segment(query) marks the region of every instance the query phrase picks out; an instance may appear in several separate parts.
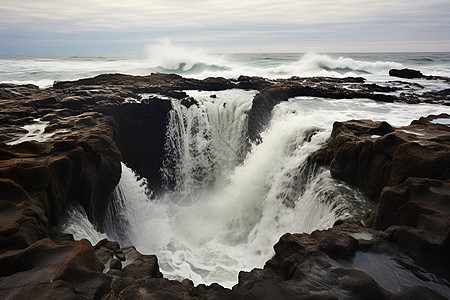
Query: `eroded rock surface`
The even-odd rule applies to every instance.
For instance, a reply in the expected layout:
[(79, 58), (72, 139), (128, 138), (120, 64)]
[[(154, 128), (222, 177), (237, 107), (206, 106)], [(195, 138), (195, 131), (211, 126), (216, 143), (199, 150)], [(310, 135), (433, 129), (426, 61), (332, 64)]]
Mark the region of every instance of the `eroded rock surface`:
[[(239, 273), (239, 283), (230, 290), (217, 284), (194, 286), (190, 280), (176, 281), (163, 278), (155, 255), (141, 255), (134, 247), (121, 247), (117, 243), (104, 240), (93, 246), (86, 240), (77, 241), (55, 229), (67, 205), (74, 201), (80, 202), (91, 221), (101, 229), (102, 223), (111, 194), (120, 177), (121, 158), (148, 179), (152, 188), (159, 189), (161, 182), (158, 173), (162, 158), (167, 112), (172, 108), (169, 99), (189, 105), (198, 105), (183, 92), (190, 89), (213, 91), (234, 88), (259, 90), (250, 113), (250, 138), (255, 141), (266, 125), (275, 104), (297, 96), (313, 96), (329, 98), (367, 98), (379, 101), (431, 102), (448, 104), (448, 90), (417, 93), (424, 88), (408, 82), (390, 82), (385, 85), (367, 84), (363, 78), (293, 78), (280, 80), (243, 76), (237, 79), (209, 78), (202, 80), (183, 78), (177, 75), (157, 74), (142, 76), (110, 74), (71, 82), (56, 82), (52, 88), (42, 89), (32, 85), (21, 86), (0, 84), (0, 263), (0, 299), (186, 299), (191, 298), (222, 299), (442, 299), (449, 296), (449, 206), (450, 184), (448, 115), (432, 116), (415, 121), (410, 126), (395, 128), (386, 123), (363, 120), (335, 123), (330, 143), (311, 158), (311, 163), (330, 165), (332, 175), (360, 188), (369, 198), (379, 202), (378, 209), (368, 216), (337, 222), (332, 229), (305, 234), (284, 234), (274, 247), (275, 255), (263, 268)], [(395, 280), (385, 280), (396, 273)]]
[(329, 164), (331, 175), (358, 187), (374, 200), (379, 202), (377, 211), (373, 213), (367, 224), (376, 229), (389, 231), (394, 242), (411, 253), (425, 265), (441, 274), (448, 280), (450, 261), (448, 255), (450, 251), (450, 209), (450, 132), (449, 128), (450, 116), (445, 114), (415, 120), (409, 126), (394, 128), (384, 122), (360, 121), (336, 122), (328, 145), (312, 157), (315, 162)]

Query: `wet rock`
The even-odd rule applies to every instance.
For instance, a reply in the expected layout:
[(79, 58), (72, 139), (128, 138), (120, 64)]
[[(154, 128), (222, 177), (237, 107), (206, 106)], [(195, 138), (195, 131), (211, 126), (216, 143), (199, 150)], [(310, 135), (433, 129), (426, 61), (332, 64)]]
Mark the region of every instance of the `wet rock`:
[(182, 99), (187, 97), (187, 94), (185, 92), (181, 91), (174, 91), (170, 89), (167, 90), (159, 92), (163, 95), (176, 99)]
[(188, 98), (184, 98), (181, 102), (181, 104), (187, 108), (191, 107), (193, 105), (198, 105), (198, 103), (195, 99), (191, 97), (186, 97)]
[(202, 81), (201, 86), (199, 89), (203, 90), (212, 91), (216, 91), (230, 89), (235, 87), (235, 84), (228, 79), (226, 79), (222, 77), (208, 77)]
[[(94, 223), (102, 224), (103, 218), (105, 213), (104, 208), (111, 196), (112, 191), (120, 176), (120, 155), (115, 143), (116, 127), (112, 119), (101, 117), (94, 119), (83, 115), (67, 121), (73, 124), (69, 131), (59, 136), (68, 138), (70, 135), (74, 139), (59, 142), (51, 141), (44, 143), (40, 143), (32, 141), (21, 143), (13, 146), (1, 145), (0, 146), (5, 151), (13, 152), (17, 155), (2, 158), (0, 162), (0, 178), (9, 179), (22, 188), (29, 197), (27, 202), (44, 210), (50, 225), (57, 225), (66, 206), (70, 201), (79, 200)], [(85, 120), (91, 120), (87, 124)]]
[(376, 101), (385, 102), (393, 102), (399, 99), (396, 96), (369, 92), (361, 89), (355, 90), (351, 90), (343, 87), (342, 83), (346, 82), (348, 78), (340, 79), (341, 86), (336, 86), (334, 81), (317, 83), (312, 79), (304, 79), (300, 82), (296, 82), (289, 84), (282, 84), (264, 89), (254, 97), (253, 104), (249, 114), (248, 132), (250, 140), (260, 142), (260, 134), (265, 128), (269, 122), (273, 108), (280, 103), (294, 97), (306, 96), (315, 97), (337, 99), (368, 98)]
[(58, 245), (47, 239), (43, 239), (22, 250), (10, 251), (0, 255), (0, 298), (5, 299), (48, 299), (48, 297), (77, 298), (100, 298), (108, 291), (110, 283), (109, 277), (102, 273), (102, 266), (95, 256), (93, 249), (87, 239), (62, 245)]
[(140, 279), (149, 276), (152, 278), (162, 278), (162, 275), (159, 269), (157, 258), (155, 255), (140, 255), (138, 258), (134, 259), (132, 263), (128, 264), (124, 267), (122, 271), (128, 275), (136, 279)]
[(113, 259), (110, 263), (110, 268), (112, 269), (119, 270), (119, 272), (122, 268), (122, 264), (119, 260), (115, 259)]
[(406, 69), (397, 70), (399, 69), (392, 69), (389, 71), (389, 75), (392, 76), (409, 79), (419, 78), (423, 78), (425, 76), (419, 71), (410, 69), (404, 68)]
[(362, 87), (363, 87), (369, 91), (372, 92), (381, 92), (388, 93), (397, 91), (400, 88), (388, 86), (383, 86), (373, 83), (371, 84), (363, 84)]
[[(448, 127), (440, 124), (424, 123), (420, 124), (416, 123), (400, 128), (394, 129), (388, 123), (359, 120), (361, 121), (336, 122), (333, 126), (333, 131), (328, 146), (312, 156), (315, 162), (329, 164), (332, 176), (343, 180), (362, 189), (371, 199), (377, 200), (383, 188), (388, 185), (394, 185), (402, 183), (409, 177), (419, 177), (439, 179), (448, 179), (450, 162), (447, 154), (450, 146)], [(441, 118), (450, 118), (446, 115), (441, 115)]]
[(39, 87), (31, 84), (22, 85), (8, 84), (3, 83), (1, 84), (0, 85), (0, 99), (16, 99), (31, 95), (35, 93), (39, 90)]
[[(450, 202), (450, 158), (448, 154), (450, 149), (450, 132), (446, 124), (450, 122), (450, 116), (446, 114), (428, 116), (412, 122), (409, 126), (394, 128), (377, 122), (365, 121), (351, 121), (335, 124), (331, 138), (327, 146), (315, 154), (311, 159), (317, 163), (329, 163), (332, 176), (339, 178), (362, 189), (372, 199), (379, 202), (378, 208), (367, 224), (379, 230), (385, 230), (389, 238), (420, 260), (421, 265), (446, 278), (450, 276), (442, 265), (448, 266), (450, 262), (447, 254), (450, 250), (448, 242), (450, 239), (448, 227), (450, 216), (448, 209)], [(435, 264), (436, 260), (442, 264)], [(377, 128), (382, 130), (375, 132)]]
[[(191, 280), (175, 281), (163, 278), (155, 255), (141, 255), (134, 247), (121, 248), (116, 242), (102, 240), (94, 248), (85, 240), (74, 242), (72, 236), (59, 233), (55, 227), (69, 202), (76, 200), (81, 203), (91, 220), (100, 228), (112, 191), (119, 180), (121, 159), (140, 174), (148, 178), (151, 188), (157, 189), (161, 186), (160, 170), (168, 112), (172, 109), (170, 102), (153, 97), (141, 103), (126, 103), (127, 99), (142, 99), (141, 93), (154, 93), (180, 99), (188, 106), (193, 104), (183, 91), (188, 89), (213, 91), (234, 88), (259, 90), (249, 114), (249, 137), (255, 141), (268, 122), (274, 106), (293, 97), (304, 96), (331, 98), (366, 98), (384, 102), (401, 101), (409, 103), (448, 103), (448, 90), (419, 93), (424, 87), (412, 84), (364, 85), (364, 78), (293, 78), (273, 80), (256, 77), (240, 76), (237, 80), (220, 78), (191, 79), (172, 74), (157, 74), (146, 76), (107, 74), (70, 82), (56, 82), (52, 88), (40, 89), (34, 86), (0, 85), (0, 141), (10, 141), (25, 133), (20, 127), (39, 120), (49, 122), (44, 131), (49, 137), (44, 142), (31, 141), (13, 145), (0, 144), (0, 298), (129, 299), (201, 298), (208, 299), (332, 299), (338, 298), (389, 299), (409, 297), (440, 298), (439, 293), (445, 295), (449, 261), (448, 210), (449, 171), (448, 150), (450, 139), (446, 115), (424, 117), (407, 127), (395, 128), (384, 122), (354, 121), (336, 123), (328, 146), (310, 158), (311, 164), (330, 164), (331, 174), (359, 187), (371, 198), (380, 202), (376, 212), (356, 219), (337, 221), (332, 228), (307, 234), (284, 234), (274, 247), (275, 255), (260, 269), (239, 273), (239, 283), (230, 290), (216, 284), (194, 286)], [(356, 263), (363, 255), (370, 258), (385, 256), (392, 264), (397, 263), (407, 270), (420, 270), (419, 277), (432, 270), (435, 281), (428, 287), (412, 287), (397, 283), (390, 288), (365, 265)], [(404, 93), (399, 97), (387, 94), (395, 90)], [(428, 80), (445, 80), (434, 77)]]
[(242, 75), (238, 77), (238, 88), (242, 89), (251, 90), (261, 90), (265, 88), (274, 85), (270, 81), (262, 77), (254, 76), (244, 76)]
[(119, 143), (123, 161), (134, 170), (146, 178), (151, 189), (156, 191), (161, 188), (162, 182), (160, 171), (162, 166), (162, 162), (165, 140), (165, 134), (167, 123), (167, 115), (172, 107), (170, 101), (164, 100), (154, 100), (146, 104), (137, 104), (131, 103), (118, 106), (109, 106), (97, 109), (101, 112), (107, 115), (113, 116), (119, 127)]
[(375, 141), (395, 131), (390, 125), (385, 122), (375, 122), (367, 120), (358, 120), (360, 121), (336, 122), (333, 125), (333, 131), (328, 146), (312, 156), (315, 163), (324, 164), (329, 164), (332, 176), (343, 180), (362, 189), (369, 198), (376, 199), (384, 186), (388, 183), (393, 161), (389, 155), (393, 150), (388, 150), (394, 145), (390, 143), (388, 149), (382, 148), (382, 151), (378, 152), (374, 151)]

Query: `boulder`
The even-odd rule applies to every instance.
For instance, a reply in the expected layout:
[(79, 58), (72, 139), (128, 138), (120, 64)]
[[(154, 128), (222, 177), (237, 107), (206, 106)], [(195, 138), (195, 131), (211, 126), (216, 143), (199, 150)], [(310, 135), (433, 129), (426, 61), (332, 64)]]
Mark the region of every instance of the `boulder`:
[(425, 77), (420, 71), (406, 68), (404, 69), (399, 70), (397, 69), (393, 69), (389, 70), (389, 75), (391, 76), (409, 79), (421, 78)]

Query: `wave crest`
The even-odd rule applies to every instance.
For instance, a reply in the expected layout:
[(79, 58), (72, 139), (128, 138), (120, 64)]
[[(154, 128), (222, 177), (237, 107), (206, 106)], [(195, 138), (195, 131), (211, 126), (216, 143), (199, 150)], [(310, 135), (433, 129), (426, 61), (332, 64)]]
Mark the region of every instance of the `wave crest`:
[(374, 62), (357, 60), (350, 58), (342, 57), (334, 58), (328, 55), (312, 53), (307, 53), (301, 57), (298, 61), (285, 65), (281, 65), (274, 70), (275, 73), (284, 74), (308, 76), (322, 75), (326, 76), (333, 75), (333, 76), (338, 75), (381, 74), (385, 75), (391, 68), (400, 68), (403, 66), (399, 63), (378, 61)]
[(209, 54), (201, 49), (195, 49), (177, 45), (173, 45), (169, 39), (164, 39), (161, 43), (147, 47), (146, 51), (148, 55), (148, 60), (150, 67), (154, 68), (159, 72), (185, 74), (198, 74), (206, 71), (211, 72), (217, 72), (230, 70), (230, 68), (226, 66), (226, 62), (222, 56)]
[(292, 56), (286, 60), (282, 54), (274, 54), (270, 57), (256, 55), (249, 59), (248, 55), (239, 60), (239, 54), (230, 56), (209, 54), (201, 49), (192, 49), (184, 46), (174, 45), (168, 40), (163, 40), (161, 43), (147, 47), (148, 59), (151, 68), (157, 72), (170, 73), (176, 73), (182, 75), (202, 78), (210, 76), (236, 77), (240, 75), (259, 76), (270, 78), (287, 78), (293, 76), (331, 76), (338, 77), (342, 76), (377, 75), (387, 75), (390, 69), (404, 67), (400, 63), (385, 61), (370, 61), (358, 60), (343, 56), (335, 57), (331, 55), (319, 54), (311, 52), (298, 57)]

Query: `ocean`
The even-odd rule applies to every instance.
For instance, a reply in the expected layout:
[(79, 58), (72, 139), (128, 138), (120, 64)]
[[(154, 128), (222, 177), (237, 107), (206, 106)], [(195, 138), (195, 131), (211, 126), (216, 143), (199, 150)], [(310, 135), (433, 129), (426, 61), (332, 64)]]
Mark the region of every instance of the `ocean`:
[(445, 76), (450, 77), (450, 53), (335, 53), (331, 54), (307, 53), (271, 53), (209, 54), (201, 50), (186, 49), (180, 46), (162, 44), (149, 48), (146, 54), (130, 55), (0, 55), (0, 82), (20, 84), (30, 83), (43, 87), (51, 85), (55, 81), (74, 80), (106, 73), (121, 73), (135, 75), (147, 75), (154, 72), (175, 73), (187, 77), (202, 78), (218, 76), (228, 78), (236, 78), (241, 75), (254, 76), (261, 76), (269, 78), (287, 78), (293, 76), (307, 77), (312, 76), (330, 76), (334, 77), (361, 76), (371, 81), (378, 82), (393, 80), (388, 75), (388, 71), (393, 68), (410, 68), (419, 70), (426, 75)]
[[(327, 168), (310, 170), (306, 162), (309, 155), (321, 147), (330, 136), (333, 122), (354, 119), (369, 119), (388, 122), (394, 126), (406, 126), (414, 119), (431, 114), (450, 113), (450, 106), (425, 104), (381, 103), (366, 99), (328, 99), (313, 97), (295, 97), (274, 107), (271, 122), (262, 134), (262, 143), (248, 147), (247, 134), (247, 114), (257, 91), (231, 90), (214, 92), (215, 98), (210, 98), (211, 92), (199, 91), (185, 91), (200, 103), (187, 108), (174, 99), (167, 126), (165, 151), (172, 154), (165, 158), (162, 176), (174, 181), (174, 188), (163, 195), (153, 196), (146, 186), (146, 181), (122, 162), (122, 176), (113, 200), (108, 209), (104, 233), (99, 233), (89, 221), (81, 206), (73, 203), (59, 226), (62, 231), (73, 234), (76, 239), (87, 238), (94, 244), (104, 237), (120, 242), (121, 246), (134, 245), (141, 253), (157, 255), (161, 271), (165, 277), (180, 280), (187, 277), (196, 284), (217, 282), (229, 288), (236, 283), (239, 271), (260, 268), (274, 254), (273, 246), (285, 232), (307, 232), (328, 228), (338, 219), (362, 214), (376, 207), (358, 191), (342, 182), (332, 178)], [(199, 50), (193, 51), (179, 47), (154, 46), (144, 55), (70, 55), (0, 56), (0, 82), (22, 84), (31, 83), (43, 87), (50, 86), (54, 81), (73, 80), (105, 73), (122, 73), (136, 75), (146, 75), (153, 72), (176, 73), (186, 77), (205, 78), (211, 76), (234, 78), (242, 75), (278, 78), (321, 76), (362, 76), (370, 82), (380, 83), (399, 79), (387, 76), (391, 68), (410, 68), (419, 70), (426, 75), (445, 76), (450, 77), (450, 53), (352, 53), (320, 54), (316, 53), (250, 54), (209, 54)], [(436, 80), (430, 80), (413, 80), (430, 89), (449, 88), (448, 83)]]

